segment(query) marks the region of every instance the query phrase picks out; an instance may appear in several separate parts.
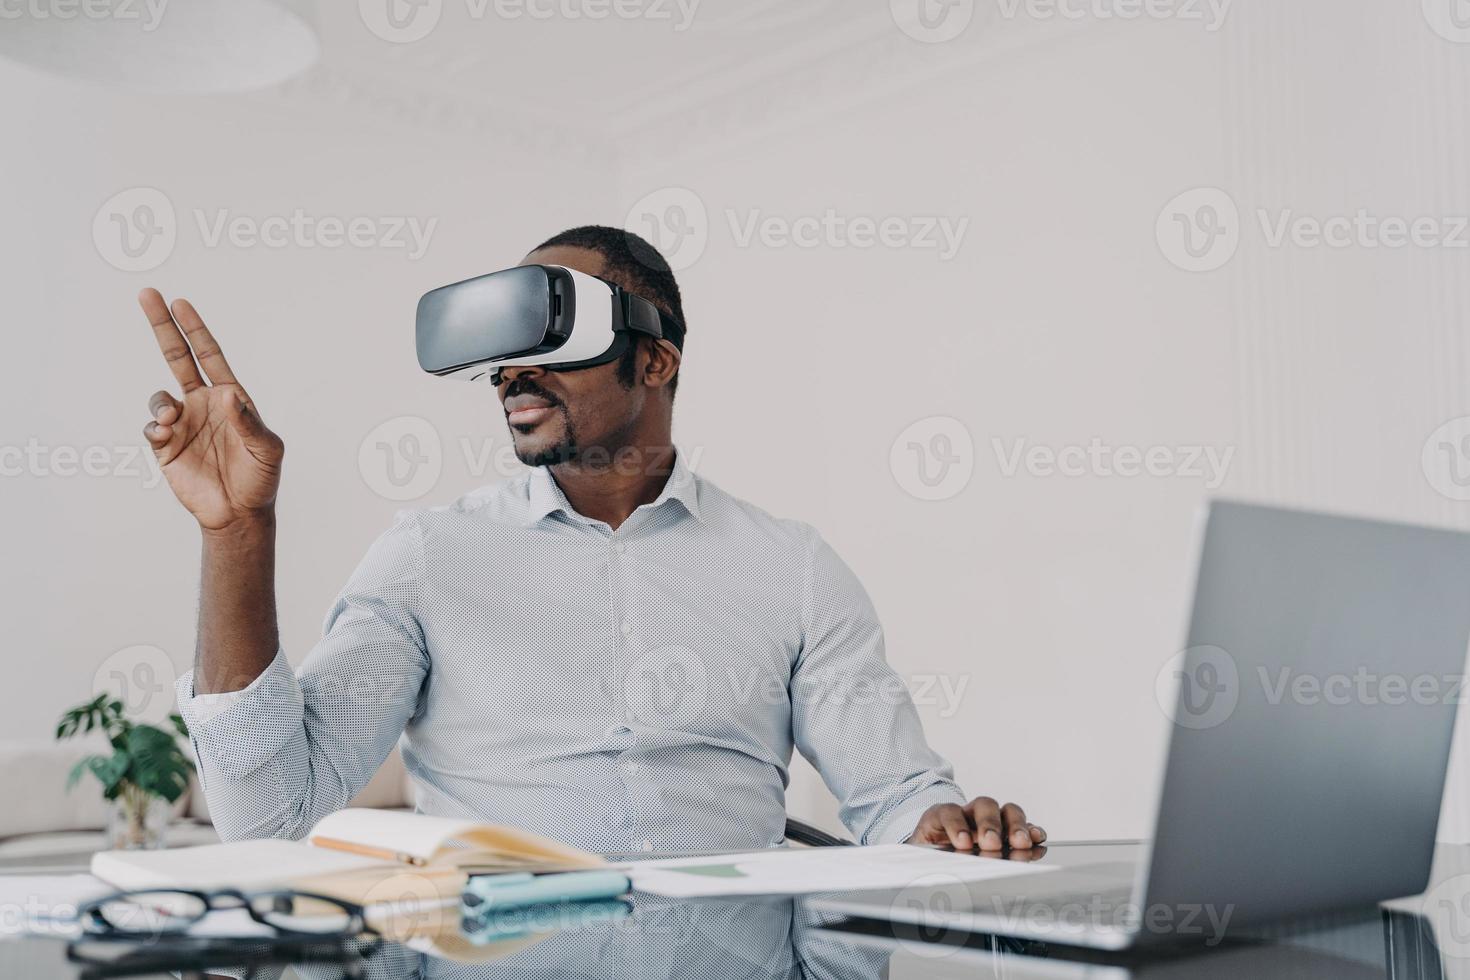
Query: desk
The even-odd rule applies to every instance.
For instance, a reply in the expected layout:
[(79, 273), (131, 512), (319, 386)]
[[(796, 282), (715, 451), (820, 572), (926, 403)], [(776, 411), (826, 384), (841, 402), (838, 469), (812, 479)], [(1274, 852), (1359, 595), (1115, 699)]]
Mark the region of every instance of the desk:
[[(1018, 980), (1107, 980), (1233, 977), (1428, 980), (1470, 977), (1470, 845), (1440, 847), (1429, 902), (1412, 899), (1254, 930), (1212, 950), (1167, 950), (1118, 956), (982, 936), (954, 937), (939, 943), (877, 923), (852, 922), (811, 911), (802, 900), (764, 898), (691, 902), (638, 896), (629, 915), (556, 933), (495, 963), (467, 966), (386, 943), (350, 973), (338, 965), (316, 964), (261, 969), (255, 976), (332, 980), (345, 975), (384, 978), (452, 977), (473, 980), (508, 977), (664, 978), (668, 980), (787, 977), (797, 980), (944, 980), (966, 978)], [(0, 977), (77, 978), (80, 970), (65, 960), (64, 942), (48, 939), (0, 940)], [(1114, 860), (1129, 860), (1139, 852), (1136, 844), (1109, 845)], [(1042, 860), (1065, 860), (1069, 845), (1054, 845)]]

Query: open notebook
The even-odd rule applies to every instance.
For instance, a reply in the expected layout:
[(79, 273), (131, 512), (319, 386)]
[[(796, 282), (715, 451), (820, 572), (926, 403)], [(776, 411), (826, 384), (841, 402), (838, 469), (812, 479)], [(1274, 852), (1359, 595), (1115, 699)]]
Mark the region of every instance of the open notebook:
[(244, 891), (289, 887), (368, 905), (438, 897), (457, 901), (469, 873), (565, 870), (603, 866), (603, 858), (527, 832), (469, 820), (369, 809), (345, 809), (320, 820), (303, 842), (270, 839), (152, 851), (110, 851), (97, 853), (90, 864), (93, 875), (118, 889), (191, 889), (234, 888)]

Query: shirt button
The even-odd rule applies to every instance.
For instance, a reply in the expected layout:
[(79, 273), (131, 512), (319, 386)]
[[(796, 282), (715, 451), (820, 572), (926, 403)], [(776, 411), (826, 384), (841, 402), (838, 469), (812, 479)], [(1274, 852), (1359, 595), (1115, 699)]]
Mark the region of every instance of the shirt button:
[(625, 619), (620, 625), (621, 632), (625, 635), (630, 634), (632, 630), (632, 626), (630, 622)]
[(622, 554), (626, 551), (625, 546), (622, 542), (614, 542), (613, 547), (614, 552), (618, 554)]
[(654, 849), (651, 841), (644, 840), (639, 842), (638, 847), (640, 851), (646, 852), (650, 852)]
[(639, 770), (639, 764), (635, 761), (630, 760), (624, 763), (625, 770), (630, 773), (637, 773)]

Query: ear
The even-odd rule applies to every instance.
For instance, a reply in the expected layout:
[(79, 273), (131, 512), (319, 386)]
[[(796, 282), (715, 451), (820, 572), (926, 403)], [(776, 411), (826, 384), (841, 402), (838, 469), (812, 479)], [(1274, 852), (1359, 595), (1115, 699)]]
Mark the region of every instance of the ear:
[(644, 355), (639, 359), (643, 362), (640, 379), (644, 385), (656, 388), (664, 388), (671, 384), (679, 369), (682, 357), (680, 351), (670, 341), (662, 339), (647, 338), (648, 342), (644, 346)]

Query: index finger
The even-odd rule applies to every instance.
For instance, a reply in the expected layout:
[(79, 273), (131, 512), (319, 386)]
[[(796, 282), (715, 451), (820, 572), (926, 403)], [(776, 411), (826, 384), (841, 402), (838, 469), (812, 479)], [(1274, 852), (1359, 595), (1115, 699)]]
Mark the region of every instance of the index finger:
[(188, 393), (204, 384), (187, 341), (174, 320), (162, 296), (155, 288), (145, 288), (138, 296), (139, 304), (149, 321), (161, 350), (175, 378), (182, 387), (183, 392)]

